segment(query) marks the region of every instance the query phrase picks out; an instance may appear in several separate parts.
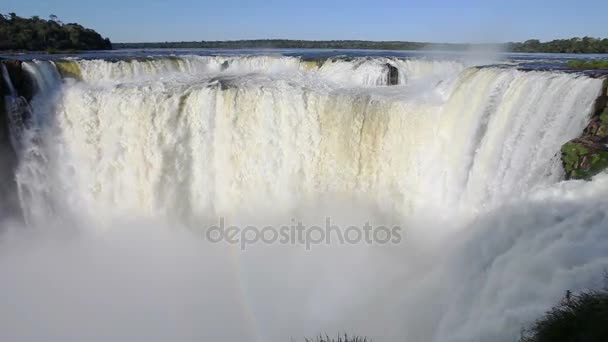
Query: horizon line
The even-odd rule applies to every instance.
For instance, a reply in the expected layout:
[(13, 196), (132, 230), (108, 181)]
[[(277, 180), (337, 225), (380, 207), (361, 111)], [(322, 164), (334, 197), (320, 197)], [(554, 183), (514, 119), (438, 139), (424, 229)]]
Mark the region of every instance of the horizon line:
[(257, 41), (283, 41), (306, 42), (359, 42), (382, 43), (406, 43), (425, 44), (448, 45), (499, 45), (517, 43), (522, 43), (533, 40), (537, 40), (542, 43), (567, 40), (590, 38), (599, 40), (608, 39), (608, 37), (604, 38), (600, 37), (586, 36), (579, 37), (559, 38), (548, 40), (544, 40), (533, 38), (521, 41), (485, 42), (479, 42), (475, 43), (467, 42), (435, 42), (408, 40), (378, 40), (356, 39), (303, 39), (281, 38), (262, 38), (240, 39), (214, 40), (198, 40), (146, 41), (130, 41), (112, 42), (112, 44), (134, 44), (157, 43), (188, 43), (192, 42), (201, 43), (201, 42), (210, 43), (248, 42)]

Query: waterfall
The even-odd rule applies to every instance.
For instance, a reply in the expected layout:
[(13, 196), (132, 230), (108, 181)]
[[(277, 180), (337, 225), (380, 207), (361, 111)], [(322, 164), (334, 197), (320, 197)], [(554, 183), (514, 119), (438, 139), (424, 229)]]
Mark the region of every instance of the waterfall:
[[(558, 153), (561, 145), (582, 132), (602, 81), (577, 75), (490, 68), (463, 68), (446, 62), (436, 68), (427, 61), (400, 63), (408, 80), (418, 79), (417, 83), (396, 88), (374, 87), (367, 91), (358, 87), (380, 77), (385, 60), (361, 59), (350, 64), (355, 72), (334, 65), (350, 62), (327, 61), (313, 76), (298, 69), (298, 60), (254, 57), (239, 62), (229, 61), (241, 74), (209, 67), (224, 63), (223, 58), (193, 58), (126, 62), (78, 61), (78, 69), (83, 81), (64, 85), (57, 100), (51, 128), (58, 134), (39, 148), (61, 150), (61, 164), (77, 166), (78, 171), (68, 178), (54, 168), (45, 172), (59, 188), (72, 191), (51, 195), (63, 202), (68, 199), (100, 214), (107, 210), (131, 210), (137, 213), (162, 213), (193, 218), (253, 207), (262, 203), (281, 203), (287, 211), (305, 199), (324, 194), (348, 194), (367, 197), (386, 209), (407, 216), (418, 210), (445, 208), (456, 211), (479, 211), (525, 195), (532, 189), (552, 184), (563, 177)], [(51, 62), (25, 64), (41, 89), (51, 88), (58, 78)], [(86, 81), (101, 73), (107, 76), (104, 80)], [(148, 75), (171, 75), (152, 82)], [(336, 82), (342, 75), (347, 75), (352, 81)], [(257, 68), (271, 68), (270, 72), (256, 73)], [(24, 183), (22, 187), (43, 187)], [(436, 84), (438, 74), (445, 78)], [(49, 152), (47, 158), (57, 158)]]
[(180, 56), (178, 57), (152, 57), (144, 59), (121, 60), (111, 62), (104, 60), (80, 60), (76, 61), (66, 60), (58, 62), (60, 70), (68, 65), (77, 71), (72, 70), (71, 74), (77, 74), (87, 83), (117, 82), (163, 78), (218, 74), (238, 75), (258, 73), (275, 75), (279, 74), (296, 74), (300, 78), (308, 77), (327, 81), (345, 86), (378, 86), (387, 84), (385, 65), (389, 63), (399, 70), (401, 83), (405, 84), (410, 79), (415, 80), (432, 76), (439, 82), (442, 76), (454, 76), (465, 68), (466, 63), (457, 61), (405, 60), (393, 58), (334, 58), (323, 60), (309, 61), (294, 57), (270, 56)]
[(40, 94), (45, 94), (51, 92), (59, 86), (60, 82), (60, 76), (54, 63), (50, 61), (43, 61), (36, 60), (32, 61), (27, 61), (23, 63), (23, 70), (28, 73), (33, 80), (37, 88), (36, 91)]
[(58, 198), (54, 200), (47, 198), (48, 188), (54, 186), (48, 183), (49, 179), (47, 175), (49, 164), (54, 162), (46, 155), (53, 147), (45, 151), (40, 144), (53, 134), (47, 121), (52, 121), (54, 106), (54, 94), (61, 89), (61, 80), (54, 63), (46, 61), (31, 61), (22, 63), (22, 69), (32, 81), (35, 88), (35, 95), (29, 103), (26, 98), (18, 94), (13, 85), (5, 65), (1, 64), (3, 76), (11, 94), (5, 100), (7, 109), (9, 132), (13, 149), (17, 154), (18, 160), (18, 168), (15, 175), (19, 200), (26, 222), (30, 222), (36, 218), (41, 221), (46, 220), (43, 216), (51, 213), (49, 209), (53, 202), (62, 202)]
[[(580, 74), (489, 66), (472, 66), (465, 61), (371, 57), (337, 57), (315, 60), (296, 57), (245, 56), (175, 56), (132, 59), (31, 61), (22, 64), (38, 91), (31, 102), (31, 122), (11, 132), (18, 142), (19, 163), (15, 176), (28, 229), (6, 224), (9, 234), (0, 234), (0, 292), (7, 294), (7, 305), (0, 306), (0, 333), (12, 340), (149, 340), (287, 341), (326, 332), (345, 332), (369, 336), (375, 341), (514, 341), (523, 328), (556, 303), (565, 291), (597, 287), (608, 264), (608, 176), (602, 173), (590, 182), (564, 181), (559, 147), (582, 132), (602, 87), (602, 80)], [(404, 241), (393, 245), (321, 245), (309, 252), (297, 245), (261, 244), (239, 252), (235, 246), (204, 241), (202, 233), (220, 218), (235, 226), (291, 225), (301, 221), (310, 226), (323, 224), (329, 216), (339, 229), (368, 222), (404, 227)], [(399, 85), (388, 86), (387, 64), (399, 70)], [(96, 308), (84, 316), (82, 307)]]

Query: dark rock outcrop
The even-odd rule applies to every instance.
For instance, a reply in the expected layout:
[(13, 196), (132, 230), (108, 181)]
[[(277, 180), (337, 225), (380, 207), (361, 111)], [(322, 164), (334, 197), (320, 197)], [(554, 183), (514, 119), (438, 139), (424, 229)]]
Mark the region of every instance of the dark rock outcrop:
[(585, 129), (581, 137), (572, 140), (562, 146), (561, 153), (562, 160), (567, 179), (589, 179), (598, 174), (604, 170), (608, 169), (608, 77), (604, 81), (601, 95), (596, 100), (593, 114), (588, 125)]
[[(15, 170), (17, 166), (17, 156), (11, 142), (9, 114), (7, 110), (7, 100), (10, 100), (10, 93), (9, 88), (4, 79), (0, 74), (0, 195), (0, 220), (9, 217), (15, 218), (21, 216), (20, 208), (17, 193), (17, 185), (15, 179)], [(31, 89), (31, 82), (27, 80), (22, 70), (20, 61), (6, 60), (0, 60), (0, 63), (5, 65), (12, 80), (16, 80), (19, 88), (14, 84), (15, 88), (19, 91), (26, 89)]]
[(29, 102), (32, 98), (34, 93), (34, 81), (30, 79), (22, 69), (22, 61), (17, 60), (1, 59), (0, 62), (4, 64), (6, 67), (10, 77), (13, 85), (15, 89), (19, 95), (25, 97)]
[(394, 85), (398, 85), (399, 83), (399, 70), (394, 66), (388, 63), (384, 66), (386, 66), (387, 72), (387, 81), (389, 86)]

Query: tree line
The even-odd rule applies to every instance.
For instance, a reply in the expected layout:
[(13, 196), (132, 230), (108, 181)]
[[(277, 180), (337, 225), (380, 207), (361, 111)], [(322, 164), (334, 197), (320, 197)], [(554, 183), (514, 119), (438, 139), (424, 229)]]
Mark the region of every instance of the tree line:
[(455, 51), (477, 48), (498, 49), (511, 52), (546, 53), (608, 53), (608, 39), (601, 39), (589, 37), (584, 37), (541, 42), (537, 40), (530, 40), (523, 42), (513, 42), (501, 44), (467, 44), (433, 43), (398, 41), (366, 41), (356, 40), (322, 41), (291, 40), (277, 39), (253, 40), (221, 41), (192, 41), (170, 42), (134, 43), (121, 43), (113, 44), (114, 48), (121, 49), (170, 48), (168, 49), (187, 48), (230, 49), (264, 49), (268, 48), (289, 49), (363, 49), (386, 50), (421, 50), (425, 49)]
[(69, 23), (65, 24), (58, 19), (56, 15), (51, 15), (48, 20), (35, 16), (28, 18), (19, 17), (14, 13), (0, 14), (0, 50), (19, 51), (47, 51), (92, 50), (107, 50), (112, 49), (112, 43), (108, 38), (104, 38), (94, 30), (82, 26), (76, 23)]
[(120, 43), (112, 44), (108, 38), (104, 38), (92, 29), (86, 28), (76, 23), (65, 24), (52, 14), (47, 21), (36, 16), (29, 18), (18, 17), (15, 13), (5, 14), (0, 14), (0, 50), (19, 51), (51, 51), (124, 49), (165, 48), (173, 49), (182, 48), (237, 49), (265, 49), (269, 48), (288, 49), (364, 49), (387, 50), (421, 50), (426, 49), (456, 51), (472, 48), (482, 48), (497, 49), (512, 52), (547, 53), (608, 53), (608, 38), (602, 39), (590, 37), (563, 39), (544, 42), (534, 39), (523, 42), (513, 42), (501, 44), (463, 44), (396, 41), (331, 40), (327, 41), (319, 41), (272, 39), (226, 41), (192, 41), (170, 42), (130, 43)]
[(575, 37), (576, 38), (556, 40), (545, 42), (541, 42), (535, 39), (526, 41), (522, 43), (509, 43), (509, 50), (515, 52), (524, 52), (555, 53), (608, 53), (608, 38), (601, 39), (590, 37), (579, 38)]

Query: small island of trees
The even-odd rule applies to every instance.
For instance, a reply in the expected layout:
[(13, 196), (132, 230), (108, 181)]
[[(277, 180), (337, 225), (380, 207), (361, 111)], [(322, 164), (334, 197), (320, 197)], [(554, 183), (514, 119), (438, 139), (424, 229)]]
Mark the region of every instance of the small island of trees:
[(69, 23), (65, 24), (58, 19), (56, 15), (51, 15), (48, 21), (37, 16), (29, 18), (23, 18), (18, 16), (14, 13), (10, 13), (6, 15), (0, 13), (0, 51), (46, 51), (50, 52), (61, 51), (96, 50), (107, 50), (112, 49), (112, 44), (108, 38), (104, 38), (94, 30), (87, 28), (75, 23)]

